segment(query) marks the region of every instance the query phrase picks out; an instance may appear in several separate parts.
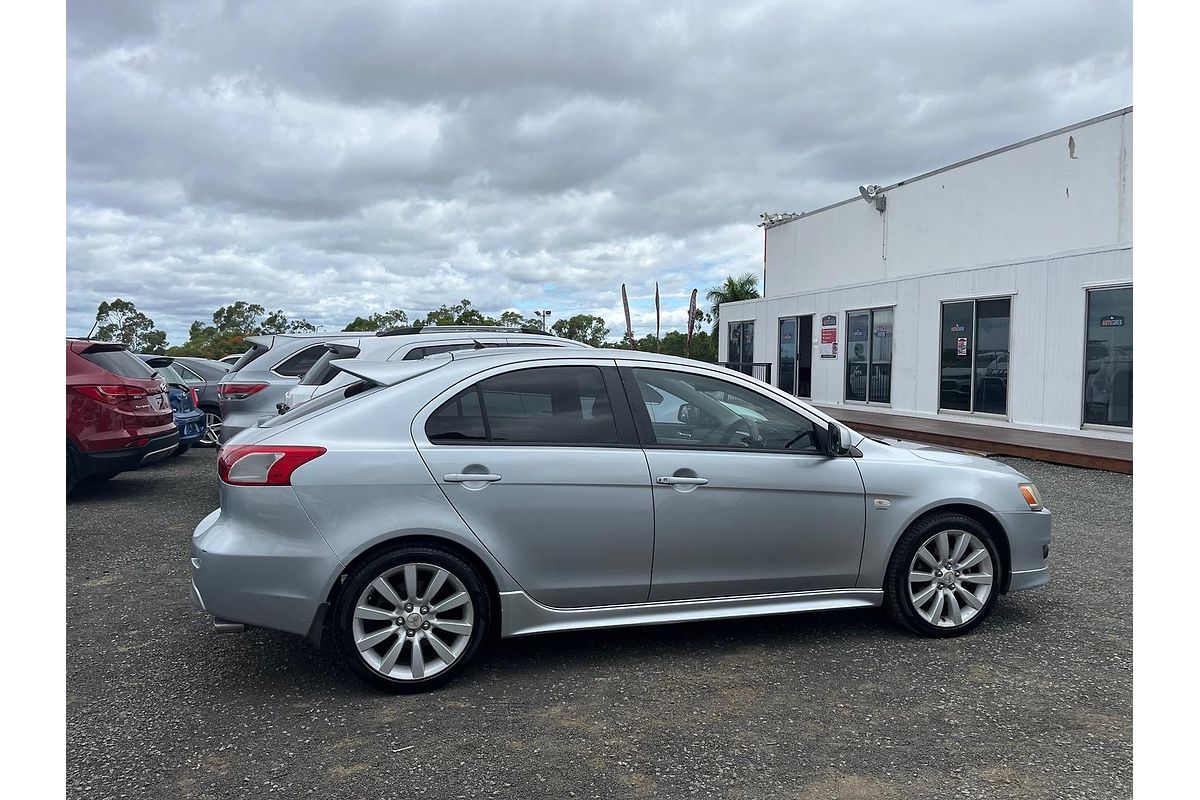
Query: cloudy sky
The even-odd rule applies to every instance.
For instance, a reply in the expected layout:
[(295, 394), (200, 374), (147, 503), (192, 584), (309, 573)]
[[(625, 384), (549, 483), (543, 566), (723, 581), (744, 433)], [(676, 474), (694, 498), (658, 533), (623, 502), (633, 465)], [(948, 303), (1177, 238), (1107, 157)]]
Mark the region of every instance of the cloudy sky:
[(653, 281), (660, 282), (667, 325), (683, 325), (688, 292), (717, 284), (726, 274), (761, 270), (760, 211), (803, 211), (851, 196), (863, 181), (884, 184), (1132, 103), (1129, 2), (890, 2), (605, 2), (303, 1), (243, 2), (67, 2), (67, 333), (85, 334), (102, 299), (130, 298), (179, 344), (191, 321), (239, 298), (338, 330), (356, 315), (398, 307), (416, 315), (466, 297), (488, 312), (551, 308), (555, 318), (597, 312), (618, 332), (622, 324), (619, 286), (627, 282), (640, 334), (653, 330)]

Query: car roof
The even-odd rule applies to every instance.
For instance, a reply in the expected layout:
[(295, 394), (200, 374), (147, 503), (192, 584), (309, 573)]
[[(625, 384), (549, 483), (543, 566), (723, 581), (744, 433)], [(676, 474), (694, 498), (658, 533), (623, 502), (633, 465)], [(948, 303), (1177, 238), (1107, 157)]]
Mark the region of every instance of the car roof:
[(524, 347), (518, 348), (492, 348), (477, 350), (454, 352), (450, 354), (454, 360), (485, 358), (494, 358), (498, 363), (521, 362), (536, 357), (554, 357), (576, 359), (586, 359), (602, 361), (623, 360), (643, 361), (655, 364), (671, 364), (697, 368), (717, 368), (718, 364), (662, 354), (611, 348), (597, 348), (587, 347), (571, 349), (569, 353), (564, 353), (564, 348), (551, 346), (539, 348)]

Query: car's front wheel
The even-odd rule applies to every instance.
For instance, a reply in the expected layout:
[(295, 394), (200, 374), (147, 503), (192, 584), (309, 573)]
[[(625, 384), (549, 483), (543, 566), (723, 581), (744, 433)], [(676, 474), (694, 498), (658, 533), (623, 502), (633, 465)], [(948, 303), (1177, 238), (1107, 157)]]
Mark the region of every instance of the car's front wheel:
[(885, 580), (885, 605), (893, 618), (914, 632), (931, 637), (949, 637), (964, 634), (978, 625), (991, 613), (998, 596), (1002, 565), (998, 549), (988, 531), (975, 520), (957, 513), (941, 513), (919, 520), (898, 540)]
[(451, 552), (427, 546), (401, 546), (371, 559), (348, 576), (337, 601), (335, 612), (337, 646), (352, 670), (371, 684), (396, 692), (421, 692), (448, 682), (466, 666), (487, 636), (492, 614), (490, 596), (481, 576), (473, 567)]

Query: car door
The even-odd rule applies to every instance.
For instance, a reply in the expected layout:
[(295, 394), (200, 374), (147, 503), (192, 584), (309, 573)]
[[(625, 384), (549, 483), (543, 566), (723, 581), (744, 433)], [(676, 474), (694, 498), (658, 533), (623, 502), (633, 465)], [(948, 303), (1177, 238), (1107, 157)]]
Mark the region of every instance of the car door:
[(655, 538), (651, 600), (659, 601), (854, 587), (858, 575), (865, 526), (864, 487), (854, 458), (824, 455), (819, 422), (743, 382), (685, 368), (646, 367), (630, 362), (620, 368), (644, 445), (653, 482)]
[(435, 480), (466, 523), (532, 598), (551, 607), (576, 607), (645, 602), (649, 591), (654, 529), (649, 471), (614, 364), (575, 360), (539, 366), (509, 365), (494, 369), (441, 395), (415, 418), (413, 436)]

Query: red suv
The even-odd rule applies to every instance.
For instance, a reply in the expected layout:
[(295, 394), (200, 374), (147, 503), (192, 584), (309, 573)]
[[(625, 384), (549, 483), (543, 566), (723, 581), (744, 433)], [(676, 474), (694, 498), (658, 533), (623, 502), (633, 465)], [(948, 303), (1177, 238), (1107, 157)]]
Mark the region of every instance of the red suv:
[(103, 480), (123, 471), (169, 456), (177, 446), (178, 434), (165, 384), (147, 364), (119, 344), (78, 339), (66, 339), (66, 361), (67, 493), (83, 479)]

